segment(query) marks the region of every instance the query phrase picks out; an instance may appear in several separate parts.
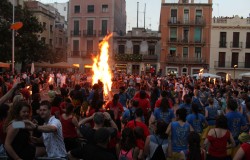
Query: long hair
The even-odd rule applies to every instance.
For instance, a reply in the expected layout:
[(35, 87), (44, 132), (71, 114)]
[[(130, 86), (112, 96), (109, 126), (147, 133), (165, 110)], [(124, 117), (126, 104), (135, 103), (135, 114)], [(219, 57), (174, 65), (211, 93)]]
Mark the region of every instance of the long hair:
[(169, 104), (168, 100), (165, 96), (164, 98), (162, 98), (160, 106), (160, 108), (162, 111), (163, 112), (168, 112), (170, 107)]
[(122, 132), (122, 136), (120, 144), (121, 145), (121, 149), (127, 151), (128, 151), (135, 147), (135, 137), (132, 129), (130, 128), (124, 128)]
[(202, 158), (201, 155), (200, 139), (200, 135), (199, 134), (195, 132), (191, 132), (188, 137), (189, 149), (189, 154), (187, 155), (187, 159), (192, 160), (200, 160)]
[(165, 139), (169, 138), (168, 137), (166, 133), (166, 132), (168, 125), (165, 121), (161, 120), (158, 120), (156, 125), (156, 129), (155, 134), (160, 136), (160, 138)]
[(66, 106), (66, 110), (65, 114), (68, 116), (73, 113), (74, 107), (71, 103), (67, 103)]
[(118, 103), (119, 98), (119, 94), (114, 94), (113, 98), (112, 102), (113, 100), (113, 104), (115, 107)]
[(22, 120), (20, 116), (20, 112), (24, 107), (28, 107), (29, 109), (30, 115), (31, 117), (31, 106), (25, 101), (22, 101), (18, 102), (12, 105), (14, 106), (10, 107), (9, 113), (4, 124), (4, 130), (5, 132), (10, 122), (14, 120)]

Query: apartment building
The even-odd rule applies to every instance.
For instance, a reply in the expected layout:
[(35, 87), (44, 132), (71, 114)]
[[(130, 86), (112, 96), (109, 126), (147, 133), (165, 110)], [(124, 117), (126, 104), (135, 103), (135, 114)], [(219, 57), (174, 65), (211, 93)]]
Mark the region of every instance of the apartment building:
[(38, 21), (42, 24), (45, 29), (43, 32), (38, 34), (38, 37), (47, 44), (48, 44), (53, 51), (61, 55), (61, 59), (62, 61), (66, 61), (67, 51), (67, 34), (65, 17), (61, 16), (57, 9), (52, 6), (43, 4), (43, 3), (36, 1), (28, 1), (24, 3), (30, 11), (37, 17)]
[(47, 3), (51, 6), (52, 6), (57, 9), (61, 16), (63, 16), (65, 19), (65, 21), (68, 21), (68, 13), (69, 15), (68, 10), (69, 2), (61, 3), (55, 2), (53, 3)]
[(210, 66), (209, 72), (225, 77), (227, 73), (230, 74), (232, 78), (239, 78), (239, 74), (247, 72), (250, 72), (250, 17), (246, 18), (236, 16), (232, 17), (216, 17), (212, 18), (211, 43)]
[(161, 46), (160, 67), (165, 74), (170, 74), (178, 76), (185, 75), (191, 75), (199, 72), (200, 68), (208, 69), (209, 64), (210, 52), (211, 29), (212, 9), (212, 0), (208, 0), (207, 2), (200, 3), (200, 0), (181, 0), (174, 2), (171, 0), (162, 0), (161, 8), (160, 21), (160, 30), (162, 38), (161, 41)]
[(161, 48), (160, 44), (161, 45), (160, 41), (161, 37), (159, 32), (157, 31), (148, 30), (144, 28), (132, 28), (132, 30), (127, 32), (127, 34), (123, 36), (115, 36), (114, 39), (114, 61), (115, 59), (114, 69), (118, 72), (122, 72), (130, 74), (148, 74), (153, 67), (156, 73), (159, 69), (159, 59)]
[[(69, 37), (68, 63), (73, 64), (79, 66), (79, 70), (82, 71), (89, 72), (93, 63), (92, 56), (97, 55), (99, 51), (98, 44), (104, 37), (108, 33), (112, 33), (115, 35), (124, 35), (126, 32), (126, 10), (125, 12), (126, 4), (126, 0), (86, 0), (82, 1), (78, 0), (70, 0), (69, 3), (68, 31)], [(110, 57), (113, 57), (113, 36), (109, 41), (110, 47)]]

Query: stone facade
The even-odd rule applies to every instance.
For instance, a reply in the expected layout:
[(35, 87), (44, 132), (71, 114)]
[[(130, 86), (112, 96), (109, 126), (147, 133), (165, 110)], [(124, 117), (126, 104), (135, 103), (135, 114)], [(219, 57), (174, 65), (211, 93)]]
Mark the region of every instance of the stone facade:
[(227, 73), (230, 74), (232, 78), (239, 78), (239, 74), (247, 72), (250, 72), (250, 17), (246, 18), (236, 16), (232, 17), (216, 17), (212, 18), (211, 42), (211, 48), (210, 61), (209, 72), (220, 75), (224, 77)]

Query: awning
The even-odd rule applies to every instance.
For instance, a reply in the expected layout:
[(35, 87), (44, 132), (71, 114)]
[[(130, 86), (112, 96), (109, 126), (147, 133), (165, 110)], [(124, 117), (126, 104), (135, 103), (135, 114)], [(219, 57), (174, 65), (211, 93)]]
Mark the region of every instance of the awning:
[(0, 62), (0, 67), (5, 68), (10, 68), (10, 64), (8, 63), (6, 63)]

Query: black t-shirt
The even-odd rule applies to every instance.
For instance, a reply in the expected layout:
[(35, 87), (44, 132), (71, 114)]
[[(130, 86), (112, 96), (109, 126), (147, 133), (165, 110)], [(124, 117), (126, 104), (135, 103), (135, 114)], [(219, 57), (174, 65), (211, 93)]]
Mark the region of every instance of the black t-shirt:
[(97, 145), (92, 144), (88, 144), (84, 146), (83, 151), (83, 159), (90, 160), (90, 159), (95, 160), (116, 160), (116, 156), (113, 154), (108, 150), (104, 148)]

